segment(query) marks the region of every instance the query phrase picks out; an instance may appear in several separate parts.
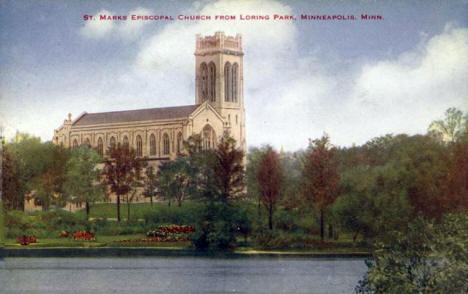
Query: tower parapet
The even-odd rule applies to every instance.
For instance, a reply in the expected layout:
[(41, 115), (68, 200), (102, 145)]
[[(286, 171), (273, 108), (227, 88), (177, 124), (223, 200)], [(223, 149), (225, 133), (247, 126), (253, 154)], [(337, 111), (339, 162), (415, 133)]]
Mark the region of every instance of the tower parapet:
[(196, 39), (196, 45), (195, 56), (203, 56), (209, 54), (213, 54), (220, 53), (241, 56), (243, 55), (242, 42), (242, 37), (239, 33), (234, 37), (230, 36), (226, 36), (224, 32), (217, 32), (212, 36), (207, 36), (203, 37), (199, 34), (197, 34)]

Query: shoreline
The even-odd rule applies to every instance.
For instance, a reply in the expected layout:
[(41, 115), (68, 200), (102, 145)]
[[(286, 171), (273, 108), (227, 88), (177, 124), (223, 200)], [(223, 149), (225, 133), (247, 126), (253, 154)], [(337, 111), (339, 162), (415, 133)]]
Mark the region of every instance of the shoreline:
[(63, 247), (59, 248), (0, 248), (0, 258), (25, 257), (144, 257), (152, 256), (157, 257), (203, 257), (226, 258), (259, 258), (263, 257), (270, 258), (368, 258), (373, 255), (369, 252), (360, 251), (344, 253), (332, 252), (304, 251), (256, 250), (224, 252), (220, 251), (201, 251), (186, 249), (144, 248), (139, 247), (119, 248), (76, 248)]

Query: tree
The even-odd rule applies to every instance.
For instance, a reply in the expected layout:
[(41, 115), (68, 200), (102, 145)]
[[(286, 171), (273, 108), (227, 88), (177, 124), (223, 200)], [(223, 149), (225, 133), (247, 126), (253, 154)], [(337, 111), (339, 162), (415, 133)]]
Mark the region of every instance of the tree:
[(201, 162), (200, 175), (195, 177), (196, 187), (199, 190), (198, 195), (202, 196), (201, 199), (207, 202), (200, 216), (195, 235), (192, 240), (197, 249), (229, 249), (234, 247), (236, 243), (236, 233), (241, 224), (236, 219), (236, 210), (232, 203), (234, 199), (239, 199), (245, 190), (244, 180), (243, 153), (235, 147), (235, 140), (226, 133), (221, 139), (216, 150), (212, 151), (207, 150), (191, 153), (189, 161), (192, 164), (197, 162)]
[(12, 210), (23, 210), (24, 206), (24, 195), (26, 191), (26, 184), (22, 180), (19, 160), (10, 152), (9, 148), (5, 148), (2, 153), (2, 168), (1, 172), (2, 180), (2, 188), (1, 186), (3, 204), (5, 209)]
[(144, 182), (144, 189), (143, 194), (145, 197), (149, 197), (150, 199), (151, 206), (153, 206), (153, 197), (157, 195), (156, 190), (157, 186), (156, 185), (156, 175), (154, 172), (154, 167), (150, 166), (146, 168), (145, 174), (146, 176)]
[(236, 143), (234, 139), (227, 134), (224, 134), (219, 143), (215, 151), (216, 161), (215, 159), (214, 171), (216, 195), (222, 201), (226, 201), (240, 198), (245, 191), (245, 184), (244, 180), (245, 176), (245, 172), (243, 162), (244, 152), (236, 148)]
[(141, 161), (136, 158), (136, 154), (134, 149), (125, 144), (124, 145), (118, 144), (117, 146), (111, 147), (108, 149), (109, 158), (104, 161), (105, 164), (102, 175), (106, 184), (109, 185), (111, 192), (115, 193), (117, 197), (117, 218), (120, 223), (121, 219), (120, 210), (120, 203), (121, 195), (125, 195), (131, 191), (133, 182), (139, 177), (142, 165)]
[(448, 203), (452, 211), (468, 211), (468, 127), (463, 137), (454, 144), (453, 149), (453, 163), (450, 169), (450, 183), (449, 187), (450, 189)]
[(63, 147), (54, 145), (49, 142), (42, 145), (44, 146), (43, 153), (45, 164), (44, 170), (37, 176), (32, 179), (32, 187), (35, 192), (35, 201), (42, 206), (43, 211), (49, 210), (51, 205), (62, 207), (65, 205), (66, 201), (64, 185), (66, 181), (66, 165), (69, 155), (69, 150), (63, 148)]
[(66, 191), (72, 196), (72, 201), (80, 203), (85, 201), (87, 219), (89, 218), (90, 208), (90, 203), (93, 203), (103, 197), (103, 191), (102, 186), (98, 183), (100, 172), (97, 168), (97, 166), (102, 160), (96, 151), (86, 146), (81, 146), (81, 147), (73, 150), (70, 158), (67, 164), (67, 178), (65, 186)]
[(449, 143), (457, 141), (464, 131), (466, 127), (467, 123), (461, 111), (455, 108), (448, 108), (445, 113), (445, 119), (441, 120), (433, 121), (428, 128), (429, 134), (437, 138), (441, 141)]
[(403, 229), (410, 218), (411, 212), (409, 203), (407, 196), (406, 187), (399, 184), (401, 181), (401, 167), (390, 164), (383, 166), (376, 166), (374, 167), (366, 165), (357, 166), (343, 174), (340, 178), (340, 195), (333, 204), (333, 213), (341, 225), (341, 227), (354, 233), (354, 242), (361, 233), (366, 239), (373, 238), (385, 239), (387, 236), (386, 232)]
[[(7, 200), (5, 207), (7, 209), (24, 209), (24, 199), (26, 195), (34, 191), (35, 201), (39, 205), (42, 200), (47, 206), (52, 195), (42, 189), (41, 183), (47, 183), (46, 178), (58, 177), (64, 174), (56, 171), (52, 176), (51, 166), (54, 161), (54, 166), (58, 168), (60, 167), (64, 168), (66, 159), (62, 162), (54, 159), (54, 151), (60, 148), (49, 143), (42, 144), (39, 138), (22, 133), (17, 133), (14, 139), (4, 145), (3, 160), (3, 176), (5, 180), (3, 184), (4, 188), (4, 196)], [(67, 153), (62, 148), (60, 154)], [(50, 189), (52, 194), (54, 189), (52, 186)], [(49, 170), (48, 177), (44, 175)], [(41, 191), (42, 197), (38, 196)], [(55, 155), (59, 155), (58, 151)]]
[(305, 199), (317, 209), (320, 214), (320, 235), (323, 243), (324, 238), (324, 214), (327, 207), (332, 204), (337, 196), (339, 177), (337, 170), (337, 164), (334, 157), (335, 149), (329, 147), (329, 137), (325, 135), (320, 139), (311, 141), (305, 161), (303, 171), (303, 192)]
[(277, 202), (279, 201), (280, 195), (281, 190), (283, 182), (283, 175), (281, 166), (278, 154), (269, 146), (261, 161), (261, 165), (257, 175), (258, 179), (258, 183), (261, 201), (264, 206), (268, 212), (268, 219), (269, 229), (272, 230), (273, 228), (273, 214), (275, 210)]
[(366, 261), (369, 270), (356, 288), (356, 293), (468, 293), (468, 249), (466, 245), (468, 238), (468, 218), (466, 214), (446, 215), (439, 224), (418, 217), (408, 225), (408, 229), (402, 232), (393, 232), (394, 236), (388, 243), (379, 243), (371, 260)]

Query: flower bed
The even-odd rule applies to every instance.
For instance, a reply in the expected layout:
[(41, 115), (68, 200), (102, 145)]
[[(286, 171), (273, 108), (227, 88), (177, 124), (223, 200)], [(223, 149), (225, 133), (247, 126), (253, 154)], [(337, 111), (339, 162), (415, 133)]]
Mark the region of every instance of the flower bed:
[(36, 243), (37, 241), (37, 239), (33, 236), (27, 236), (23, 235), (23, 236), (18, 237), (17, 242), (20, 244), (25, 246), (30, 244), (32, 243)]
[(186, 226), (172, 225), (170, 226), (161, 226), (159, 227), (155, 230), (147, 232), (146, 236), (151, 237), (161, 237), (161, 238), (179, 235), (184, 234), (190, 234), (194, 232), (195, 232), (195, 228), (191, 226)]
[(88, 241), (95, 240), (95, 235), (93, 233), (86, 231), (81, 231), (73, 233), (73, 236), (74, 240), (84, 240)]
[(166, 242), (181, 242), (190, 241), (190, 238), (188, 237), (153, 237), (149, 238), (145, 238), (135, 239), (122, 240), (118, 242), (127, 243), (147, 243)]

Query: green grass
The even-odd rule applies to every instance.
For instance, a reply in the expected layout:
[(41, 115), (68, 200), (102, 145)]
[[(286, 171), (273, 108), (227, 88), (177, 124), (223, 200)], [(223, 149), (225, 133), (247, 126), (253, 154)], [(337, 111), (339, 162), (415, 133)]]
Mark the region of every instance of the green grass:
[[(157, 213), (163, 210), (169, 210), (175, 212), (181, 212), (188, 211), (195, 208), (199, 207), (201, 204), (197, 202), (187, 201), (183, 202), (181, 208), (173, 204), (169, 207), (167, 202), (154, 202), (152, 207), (150, 203), (130, 203), (130, 220), (142, 220), (146, 212), (152, 212)], [(98, 218), (117, 219), (117, 205), (114, 203), (99, 203), (91, 206), (90, 213), (90, 218)], [(120, 211), (122, 220), (127, 220), (127, 203), (121, 203)], [(86, 212), (83, 209), (76, 212), (77, 215), (84, 216)]]
[(120, 242), (118, 241), (146, 238), (145, 234), (131, 234), (127, 235), (105, 236), (97, 236), (95, 241), (89, 241), (75, 240), (71, 238), (41, 238), (37, 239), (37, 243), (30, 244), (25, 246), (18, 244), (16, 239), (6, 239), (5, 246), (7, 249), (22, 248), (83, 248), (118, 247), (156, 247), (167, 248), (184, 249), (189, 248), (191, 242), (157, 242), (153, 243), (143, 242)]

